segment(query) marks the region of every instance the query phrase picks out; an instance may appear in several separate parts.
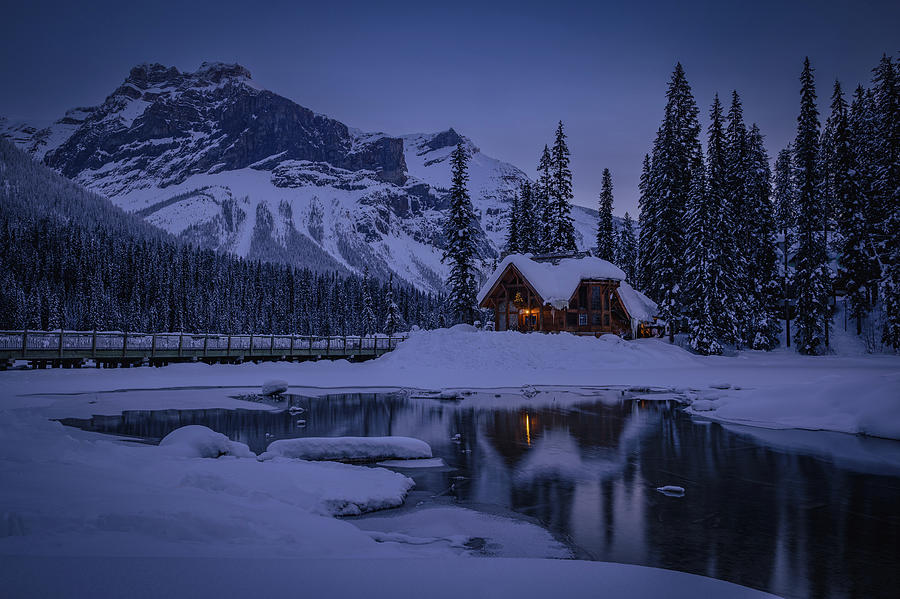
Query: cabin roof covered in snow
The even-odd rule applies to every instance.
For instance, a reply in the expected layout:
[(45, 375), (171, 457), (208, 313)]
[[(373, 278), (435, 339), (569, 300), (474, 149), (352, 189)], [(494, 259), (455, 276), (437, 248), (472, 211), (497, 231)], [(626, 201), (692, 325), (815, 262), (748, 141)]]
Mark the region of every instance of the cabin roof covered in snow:
[(591, 256), (579, 258), (562, 258), (557, 263), (536, 261), (526, 254), (511, 254), (503, 260), (485, 282), (478, 295), (477, 300), (480, 305), (485, 300), (497, 282), (510, 265), (514, 265), (545, 303), (559, 309), (568, 308), (568, 302), (582, 280), (614, 280), (620, 282), (619, 295), (630, 315), (637, 320), (651, 320), (657, 309), (657, 305), (641, 293), (633, 289), (625, 280), (625, 273), (610, 262)]

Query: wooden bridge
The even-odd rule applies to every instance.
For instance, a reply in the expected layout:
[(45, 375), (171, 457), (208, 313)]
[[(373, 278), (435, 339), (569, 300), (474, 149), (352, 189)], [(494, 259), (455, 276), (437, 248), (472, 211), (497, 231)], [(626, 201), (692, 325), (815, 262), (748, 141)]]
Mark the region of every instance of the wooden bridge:
[(141, 333), (98, 331), (0, 331), (0, 371), (10, 367), (18, 360), (27, 361), (32, 368), (60, 367), (75, 368), (87, 365), (89, 359), (96, 367), (162, 366), (175, 362), (238, 363), (249, 361), (298, 361), (328, 359), (344, 359), (358, 361), (375, 358), (395, 349), (404, 336), (315, 336), (242, 334), (238, 335), (175, 333)]

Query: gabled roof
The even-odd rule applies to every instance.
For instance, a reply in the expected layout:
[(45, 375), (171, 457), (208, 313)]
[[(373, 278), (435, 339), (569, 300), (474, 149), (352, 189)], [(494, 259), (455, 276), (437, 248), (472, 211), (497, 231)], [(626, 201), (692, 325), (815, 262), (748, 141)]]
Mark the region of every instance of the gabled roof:
[(511, 254), (504, 259), (487, 279), (478, 294), (477, 301), (481, 304), (509, 267), (514, 266), (526, 279), (545, 304), (549, 304), (558, 309), (566, 308), (570, 299), (582, 280), (611, 280), (619, 282), (619, 296), (630, 316), (638, 320), (651, 320), (657, 310), (656, 304), (630, 286), (625, 280), (625, 273), (610, 262), (591, 256), (576, 258), (562, 258), (557, 263), (536, 261), (528, 254)]

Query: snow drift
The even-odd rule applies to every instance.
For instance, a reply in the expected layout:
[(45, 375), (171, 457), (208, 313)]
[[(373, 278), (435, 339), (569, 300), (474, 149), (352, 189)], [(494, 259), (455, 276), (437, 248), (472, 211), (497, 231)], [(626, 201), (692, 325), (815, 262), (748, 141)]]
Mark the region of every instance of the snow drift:
[(258, 459), (264, 461), (279, 457), (309, 460), (373, 461), (395, 459), (432, 458), (431, 447), (424, 441), (407, 437), (313, 437), (279, 440), (270, 444), (267, 449)]

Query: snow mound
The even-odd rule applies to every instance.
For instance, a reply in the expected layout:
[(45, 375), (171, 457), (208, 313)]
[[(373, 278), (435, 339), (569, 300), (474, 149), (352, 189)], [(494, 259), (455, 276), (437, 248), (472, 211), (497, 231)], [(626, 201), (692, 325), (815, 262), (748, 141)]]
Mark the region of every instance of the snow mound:
[(667, 496), (674, 497), (684, 497), (685, 491), (683, 487), (672, 485), (665, 485), (667, 486), (658, 487), (656, 490), (660, 493)]
[[(556, 334), (524, 334), (513, 331), (481, 331), (473, 333), (455, 328), (414, 332), (393, 351), (374, 361), (379, 367), (408, 376), (410, 384), (446, 378), (448, 372), (459, 373), (470, 387), (494, 387), (509, 382), (539, 384), (559, 382), (570, 383), (573, 379), (573, 370), (591, 374), (578, 379), (602, 383), (604, 373), (611, 370), (628, 369), (658, 370), (661, 365), (675, 367), (699, 365), (699, 358), (679, 347), (654, 339), (625, 341), (614, 335), (604, 335), (599, 338), (562, 333)], [(560, 378), (562, 369), (566, 375)]]
[(407, 437), (391, 436), (393, 437), (313, 437), (279, 440), (270, 444), (267, 449), (258, 459), (264, 461), (279, 457), (308, 460), (327, 460), (372, 461), (396, 459), (432, 458), (431, 447), (424, 441)]
[(286, 392), (289, 386), (286, 381), (275, 379), (277, 380), (271, 380), (264, 383), (261, 390), (262, 395), (269, 396)]
[(256, 457), (246, 444), (229, 440), (227, 436), (200, 425), (189, 425), (174, 430), (162, 439), (159, 446), (165, 449), (168, 453), (191, 458), (218, 458), (224, 456), (232, 456), (241, 458)]

